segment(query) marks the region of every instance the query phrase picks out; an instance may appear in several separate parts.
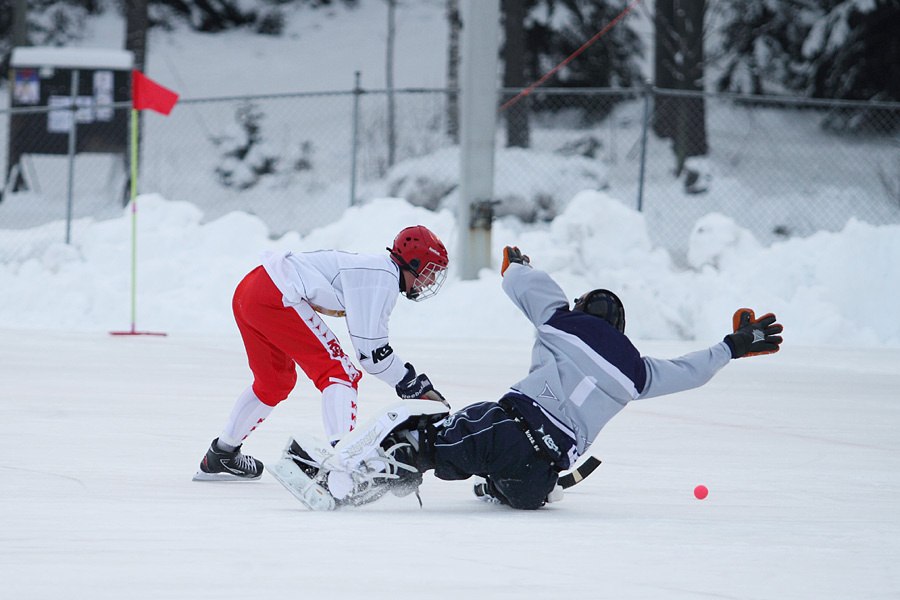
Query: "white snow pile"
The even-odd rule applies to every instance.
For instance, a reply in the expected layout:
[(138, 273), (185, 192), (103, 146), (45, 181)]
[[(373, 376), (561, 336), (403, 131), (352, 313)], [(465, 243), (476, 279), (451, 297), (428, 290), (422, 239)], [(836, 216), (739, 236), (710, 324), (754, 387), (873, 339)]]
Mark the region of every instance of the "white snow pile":
[[(497, 193), (495, 199), (500, 202), (494, 208), (496, 217), (514, 216), (527, 223), (550, 221), (563, 212), (575, 194), (583, 190), (605, 190), (608, 186), (606, 170), (601, 161), (592, 160), (582, 156), (564, 156), (557, 153), (513, 148), (496, 148), (495, 153), (495, 174)], [(453, 207), (458, 203), (459, 169), (459, 146), (436, 151), (429, 155), (404, 161), (391, 168), (382, 181), (367, 190), (367, 194), (403, 198), (412, 204), (434, 210)]]
[[(615, 290), (626, 304), (628, 333), (638, 339), (715, 341), (727, 332), (733, 311), (742, 306), (777, 314), (791, 343), (813, 345), (900, 346), (900, 323), (894, 311), (900, 287), (896, 263), (900, 253), (900, 226), (872, 226), (851, 219), (841, 233), (824, 233), (763, 247), (723, 215), (708, 215), (698, 222), (690, 239), (691, 270), (677, 270), (665, 251), (650, 244), (643, 216), (602, 192), (586, 191), (576, 194), (552, 224), (540, 226), (524, 224), (514, 218), (497, 219), (493, 231), (493, 268), (483, 270), (476, 281), (462, 281), (456, 275), (453, 260), (458, 234), (453, 214), (448, 210), (433, 212), (390, 197), (348, 209), (341, 219), (304, 237), (292, 232), (273, 240), (261, 219), (236, 211), (206, 224), (196, 206), (151, 195), (139, 196), (137, 219), (137, 327), (177, 332), (235, 332), (229, 305), (234, 288), (244, 274), (257, 265), (259, 252), (269, 249), (303, 251), (327, 248), (382, 253), (401, 228), (420, 223), (434, 230), (447, 244), (451, 258), (451, 276), (436, 298), (417, 304), (400, 299), (391, 321), (393, 336), (530, 339), (532, 329), (501, 291), (498, 265), (503, 245), (517, 245), (531, 257), (533, 265), (551, 273), (571, 298), (596, 286)], [(96, 222), (88, 218), (74, 222), (72, 244), (51, 244), (40, 257), (0, 264), (0, 327), (78, 330), (122, 330), (130, 324), (132, 215), (128, 207), (120, 218)], [(17, 232), (22, 236), (45, 237), (45, 228)]]

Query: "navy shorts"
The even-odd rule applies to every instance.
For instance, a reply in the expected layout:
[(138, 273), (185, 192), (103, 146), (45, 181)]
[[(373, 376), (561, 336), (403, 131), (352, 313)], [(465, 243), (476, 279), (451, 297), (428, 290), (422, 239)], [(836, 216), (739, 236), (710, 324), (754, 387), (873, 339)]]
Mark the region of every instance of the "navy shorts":
[(475, 475), (490, 479), (512, 507), (523, 509), (536, 509), (543, 505), (548, 495), (556, 485), (558, 474), (548, 461), (538, 456), (523, 432), (497, 402), (482, 402), (467, 407), (451, 415), (445, 425), (438, 430), (434, 443), (435, 476), (445, 480), (463, 480)]

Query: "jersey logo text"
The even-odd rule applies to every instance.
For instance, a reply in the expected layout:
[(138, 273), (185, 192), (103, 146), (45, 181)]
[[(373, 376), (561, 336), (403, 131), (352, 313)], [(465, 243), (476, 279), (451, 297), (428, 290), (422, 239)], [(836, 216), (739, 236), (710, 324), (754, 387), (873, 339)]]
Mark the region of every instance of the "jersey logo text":
[(385, 345), (374, 350), (372, 354), (372, 359), (373, 363), (377, 363), (385, 359), (393, 353), (392, 349), (389, 344), (385, 344)]

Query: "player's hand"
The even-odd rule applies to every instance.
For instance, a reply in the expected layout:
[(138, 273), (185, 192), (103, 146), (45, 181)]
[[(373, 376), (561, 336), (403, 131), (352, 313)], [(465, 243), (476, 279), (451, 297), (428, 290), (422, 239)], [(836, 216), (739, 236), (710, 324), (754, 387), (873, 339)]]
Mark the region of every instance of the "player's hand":
[(530, 263), (530, 260), (528, 256), (523, 254), (517, 247), (506, 246), (503, 251), (503, 261), (501, 269), (501, 275), (504, 275), (506, 270), (511, 263), (521, 264), (526, 265)]
[(774, 314), (769, 313), (755, 320), (754, 310), (743, 308), (735, 312), (733, 318), (733, 325), (734, 333), (725, 336), (724, 340), (730, 347), (732, 354), (732, 358), (774, 353), (778, 351), (783, 340), (779, 335), (783, 330), (783, 326), (775, 322), (776, 318)]
[(429, 378), (423, 373), (417, 374), (413, 366), (409, 363), (405, 363), (407, 370), (407, 374), (395, 387), (398, 397), (405, 399), (427, 399), (441, 402), (449, 408), (449, 404), (443, 396), (435, 390)]

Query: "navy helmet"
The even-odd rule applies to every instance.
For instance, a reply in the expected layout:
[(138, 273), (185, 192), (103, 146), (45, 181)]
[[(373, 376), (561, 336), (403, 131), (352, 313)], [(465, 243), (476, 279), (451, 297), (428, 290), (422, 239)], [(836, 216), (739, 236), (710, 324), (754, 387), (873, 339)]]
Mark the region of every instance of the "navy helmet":
[(604, 289), (596, 289), (582, 295), (574, 301), (573, 310), (577, 310), (603, 319), (619, 331), (624, 333), (625, 325), (625, 314), (624, 307), (620, 299), (611, 291)]

